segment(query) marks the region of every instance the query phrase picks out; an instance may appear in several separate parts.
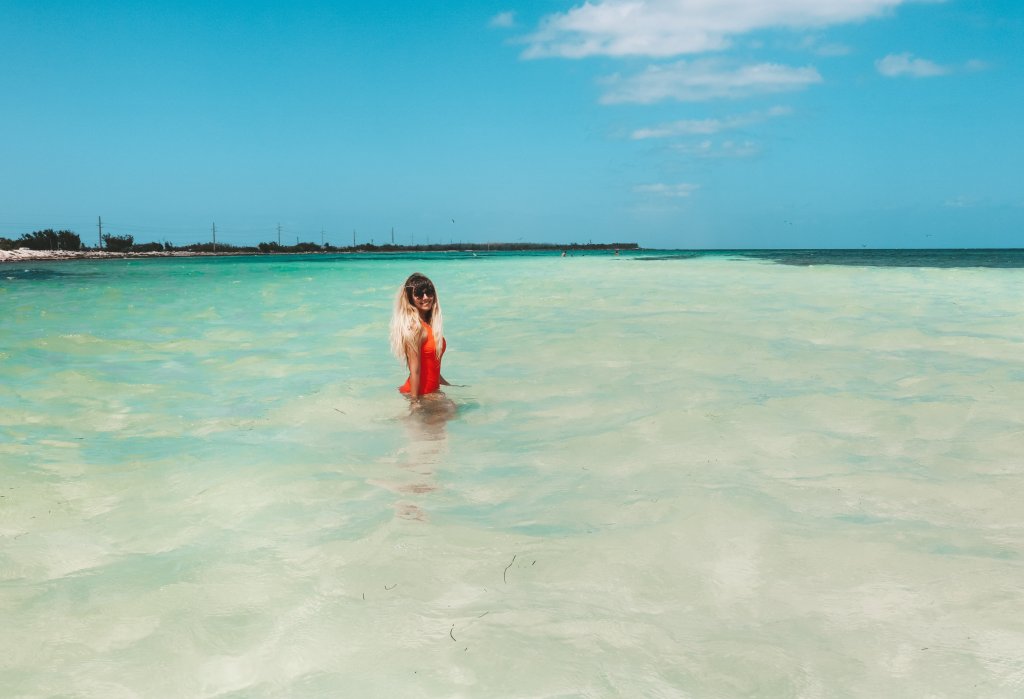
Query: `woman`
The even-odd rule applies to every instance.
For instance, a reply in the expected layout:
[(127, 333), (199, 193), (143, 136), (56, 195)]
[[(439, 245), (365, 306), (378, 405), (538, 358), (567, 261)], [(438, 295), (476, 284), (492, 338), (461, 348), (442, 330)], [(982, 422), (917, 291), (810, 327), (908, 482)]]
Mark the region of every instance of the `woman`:
[(446, 348), (446, 342), (443, 336), (443, 317), (435, 288), (430, 279), (418, 272), (409, 276), (397, 294), (390, 329), (390, 342), (392, 351), (398, 359), (406, 361), (410, 373), (406, 383), (398, 389), (409, 397), (416, 405), (421, 396), (438, 391), (441, 385), (450, 385), (440, 373), (441, 359)]

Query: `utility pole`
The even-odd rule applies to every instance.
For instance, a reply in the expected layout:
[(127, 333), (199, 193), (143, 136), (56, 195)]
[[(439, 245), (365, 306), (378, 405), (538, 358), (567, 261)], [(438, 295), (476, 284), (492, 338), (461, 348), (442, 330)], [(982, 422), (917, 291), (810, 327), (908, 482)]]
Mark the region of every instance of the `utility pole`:
[(280, 223), (278, 223), (277, 228), (278, 237), (278, 241), (279, 247), (281, 244), (281, 227)]
[(353, 231), (353, 238), (352, 247), (355, 248), (356, 246), (356, 232), (354, 228)]
[(102, 249), (103, 245), (102, 230), (102, 220), (101, 216), (98, 216), (99, 245), (99, 249)]
[(391, 244), (394, 245), (394, 227), (392, 227), (391, 230)]
[(212, 234), (213, 252), (216, 252), (216, 227), (214, 222), (212, 225)]

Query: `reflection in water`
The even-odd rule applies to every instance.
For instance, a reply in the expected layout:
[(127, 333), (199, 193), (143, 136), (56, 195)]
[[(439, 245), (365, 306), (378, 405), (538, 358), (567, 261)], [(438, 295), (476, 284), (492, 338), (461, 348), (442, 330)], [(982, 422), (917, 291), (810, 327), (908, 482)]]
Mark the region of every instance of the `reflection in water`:
[(441, 391), (420, 397), (419, 405), (411, 410), (406, 423), (410, 426), (410, 435), (414, 440), (431, 441), (447, 441), (446, 426), (448, 421), (457, 416), (458, 406)]
[[(439, 487), (435, 478), (435, 469), (448, 452), (447, 422), (458, 415), (458, 406), (441, 391), (421, 397), (419, 404), (410, 408), (409, 413), (403, 420), (407, 431), (408, 443), (397, 452), (397, 471), (393, 475), (395, 480), (384, 481), (374, 480), (375, 484), (406, 496), (424, 495), (436, 491)], [(394, 505), (397, 515), (404, 519), (427, 521), (427, 514), (417, 503), (399, 499)]]

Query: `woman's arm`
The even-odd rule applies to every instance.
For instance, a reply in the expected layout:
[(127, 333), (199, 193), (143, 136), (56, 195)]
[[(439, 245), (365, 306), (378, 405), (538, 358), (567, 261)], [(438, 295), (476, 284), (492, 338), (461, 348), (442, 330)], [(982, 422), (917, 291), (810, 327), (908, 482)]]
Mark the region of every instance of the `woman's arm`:
[[(439, 372), (439, 383), (445, 386), (449, 386), (451, 385)], [(447, 348), (447, 342), (446, 338), (442, 338), (442, 343), (441, 356), (443, 357), (444, 353)]]
[(420, 367), (420, 357), (418, 348), (414, 348), (407, 345), (406, 350), (407, 361), (410, 373), (410, 390), (409, 394), (410, 398), (415, 401), (419, 399), (420, 393), (421, 376)]

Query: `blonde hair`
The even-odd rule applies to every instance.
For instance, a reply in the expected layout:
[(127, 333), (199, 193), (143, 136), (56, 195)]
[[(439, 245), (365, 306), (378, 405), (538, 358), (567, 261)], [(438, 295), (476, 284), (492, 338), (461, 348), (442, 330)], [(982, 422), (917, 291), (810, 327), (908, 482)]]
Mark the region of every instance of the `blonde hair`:
[[(430, 283), (433, 287), (433, 282), (423, 274), (413, 272), (397, 291), (390, 326), (390, 344), (392, 352), (399, 360), (407, 361), (407, 347), (418, 352), (422, 341), (423, 331), (418, 309), (411, 302), (411, 287), (417, 283)], [(436, 351), (440, 355), (443, 347), (443, 316), (435, 285), (434, 305), (429, 318), (429, 323), (434, 336)]]

